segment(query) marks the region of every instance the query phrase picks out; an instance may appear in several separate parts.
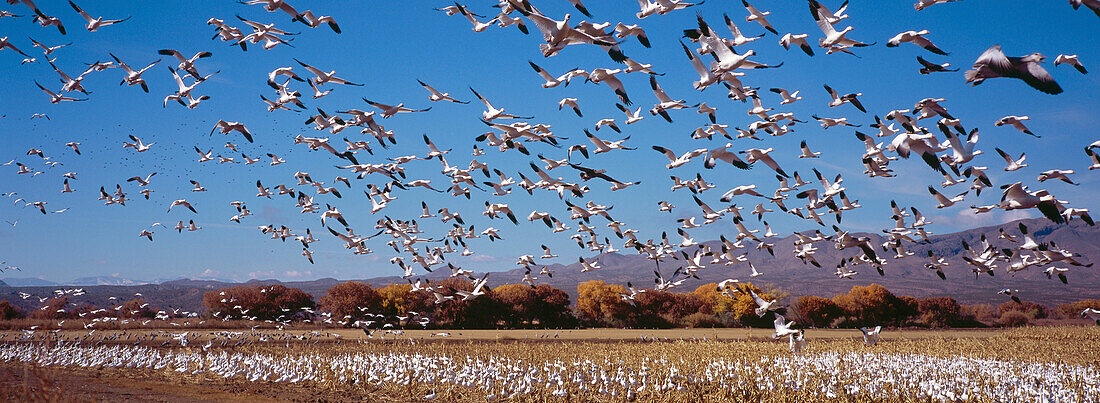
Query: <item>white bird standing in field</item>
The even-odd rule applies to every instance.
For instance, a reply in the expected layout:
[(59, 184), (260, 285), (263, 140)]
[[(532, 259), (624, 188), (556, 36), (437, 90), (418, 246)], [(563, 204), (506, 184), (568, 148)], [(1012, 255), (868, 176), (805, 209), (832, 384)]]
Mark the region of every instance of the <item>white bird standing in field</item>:
[(866, 327), (861, 327), (858, 329), (862, 332), (863, 340), (867, 345), (872, 345), (876, 344), (879, 339), (879, 337), (882, 326), (876, 326), (872, 328)]

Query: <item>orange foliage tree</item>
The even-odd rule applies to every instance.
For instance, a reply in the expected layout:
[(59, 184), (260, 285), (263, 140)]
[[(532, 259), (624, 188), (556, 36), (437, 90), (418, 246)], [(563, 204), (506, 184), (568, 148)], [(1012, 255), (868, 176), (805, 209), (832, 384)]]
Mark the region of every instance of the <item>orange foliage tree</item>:
[(831, 299), (815, 296), (802, 296), (797, 299), (795, 306), (798, 320), (808, 326), (812, 326), (822, 328), (830, 326), (833, 321), (841, 317), (844, 313), (842, 309)]
[[(497, 300), (493, 289), (485, 287), (483, 295), (466, 300), (456, 295), (455, 300), (444, 302), (440, 304), (434, 304), (434, 310), (431, 316), (435, 326), (453, 328), (494, 328), (504, 315), (503, 306)], [(435, 283), (436, 289), (449, 290), (457, 290), (470, 291), (474, 289), (471, 281), (465, 278), (448, 278)]]
[(932, 297), (921, 299), (918, 304), (918, 313), (920, 322), (932, 327), (948, 327), (959, 320), (959, 316), (961, 311), (961, 306), (955, 299), (948, 297)]
[(56, 297), (49, 300), (39, 309), (38, 309), (27, 315), (36, 319), (49, 319), (54, 320), (71, 318), (76, 316), (73, 310), (76, 307), (69, 307), (69, 298), (66, 296), (62, 297)]
[(233, 287), (206, 292), (203, 297), (203, 303), (208, 313), (213, 314), (217, 313), (220, 318), (230, 317), (235, 318), (253, 317), (259, 320), (282, 320), (289, 319), (301, 312), (302, 308), (314, 308), (315, 304), (311, 296), (300, 289), (286, 287), (282, 285), (254, 286), (241, 285)]
[(911, 316), (916, 314), (917, 307), (912, 303), (913, 299), (903, 299), (896, 296), (884, 287), (878, 284), (872, 284), (868, 286), (855, 286), (846, 294), (840, 294), (833, 297), (833, 301), (845, 311), (845, 326), (903, 325)]
[(357, 281), (348, 281), (334, 286), (327, 290), (327, 294), (319, 300), (319, 309), (331, 313), (334, 320), (350, 322), (365, 319), (367, 313), (376, 313), (380, 312), (382, 298), (370, 285)]
[(123, 304), (118, 311), (118, 316), (124, 318), (153, 318), (156, 314), (154, 309), (142, 299), (133, 299)]

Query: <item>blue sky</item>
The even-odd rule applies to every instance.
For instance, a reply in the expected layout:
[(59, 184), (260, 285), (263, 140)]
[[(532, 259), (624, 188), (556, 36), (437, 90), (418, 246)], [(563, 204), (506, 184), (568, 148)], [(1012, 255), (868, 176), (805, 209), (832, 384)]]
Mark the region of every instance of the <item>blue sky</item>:
[[(0, 192), (15, 192), (28, 201), (47, 201), (49, 210), (71, 208), (66, 213), (44, 215), (0, 197), (0, 218), (18, 225), (0, 224), (0, 259), (23, 270), (0, 276), (37, 277), (58, 281), (84, 276), (115, 275), (140, 280), (181, 277), (313, 279), (318, 277), (361, 278), (399, 273), (388, 261), (394, 254), (381, 238), (369, 244), (376, 254), (355, 257), (321, 227), (318, 216), (300, 214), (289, 197), (257, 199), (254, 183), (293, 185), (292, 173), (303, 170), (327, 184), (343, 172), (332, 166), (343, 161), (292, 143), (295, 135), (364, 139), (375, 145), (376, 156), (358, 155), (362, 162), (428, 152), (419, 137), (425, 133), (442, 148), (453, 148), (447, 161), (461, 167), (469, 163), (475, 137), (489, 130), (479, 120), (482, 104), (430, 103), (417, 78), (463, 100), (474, 100), (469, 86), (512, 113), (535, 115), (531, 122), (550, 124), (567, 145), (587, 143), (581, 130), (608, 116), (623, 126), (622, 136), (604, 128), (595, 134), (613, 140), (629, 134), (635, 151), (615, 151), (580, 162), (624, 181), (643, 181), (639, 186), (611, 193), (603, 181), (592, 181), (586, 199), (613, 206), (612, 215), (647, 239), (675, 233), (676, 219), (700, 214), (686, 191), (669, 192), (669, 175), (692, 177), (698, 172), (718, 187), (701, 197), (717, 209), (722, 191), (755, 182), (767, 194), (775, 188), (774, 173), (762, 166), (744, 172), (727, 166), (703, 171), (701, 160), (670, 171), (651, 144), (682, 151), (722, 146), (727, 139), (691, 140), (691, 130), (710, 122), (692, 110), (672, 111), (673, 124), (651, 116), (627, 128), (608, 87), (576, 81), (567, 87), (544, 89), (528, 59), (557, 76), (572, 68), (620, 67), (594, 46), (571, 46), (550, 59), (540, 55), (538, 31), (525, 36), (513, 27), (474, 32), (466, 19), (433, 10), (450, 3), (293, 2), (298, 9), (336, 17), (344, 33), (292, 23), (286, 15), (232, 2), (156, 2), (157, 7), (134, 8), (132, 2), (104, 1), (81, 4), (90, 14), (132, 20), (91, 33), (65, 1), (38, 1), (44, 11), (65, 21), (68, 36), (32, 23), (29, 18), (0, 18), (0, 34), (41, 61), (20, 66), (23, 57), (10, 50), (0, 51), (0, 123), (0, 161), (17, 160), (45, 174), (17, 176), (15, 166), (0, 167)], [(737, 50), (755, 49), (754, 60), (783, 67), (746, 72), (743, 83), (760, 89), (765, 105), (809, 121), (785, 136), (735, 140), (733, 150), (771, 147), (783, 169), (811, 178), (814, 166), (830, 177), (843, 173), (848, 195), (865, 206), (845, 214), (844, 228), (868, 232), (891, 227), (889, 200), (894, 199), (934, 217), (930, 232), (943, 233), (1020, 218), (1029, 213), (974, 216), (965, 206), (996, 203), (1000, 193), (993, 188), (954, 207), (938, 211), (925, 188), (943, 180), (918, 160), (892, 162), (896, 178), (866, 178), (859, 157), (864, 147), (847, 128), (822, 129), (809, 116), (847, 117), (868, 132), (874, 116), (909, 107), (925, 97), (946, 98), (945, 106), (968, 127), (980, 128), (978, 165), (988, 166), (995, 185), (1023, 181), (1034, 189), (1045, 188), (1076, 207), (1095, 208), (1097, 175), (1090, 173), (1083, 147), (1095, 140), (1095, 112), (1100, 106), (1100, 48), (1081, 39), (1096, 35), (1097, 17), (1059, 2), (1039, 6), (1026, 1), (949, 3), (918, 12), (904, 2), (853, 2), (839, 28), (854, 25), (850, 38), (879, 44), (856, 50), (859, 58), (844, 54), (808, 56), (795, 49), (786, 52), (772, 33)], [(519, 254), (541, 254), (539, 243), (548, 245), (562, 257), (544, 262), (570, 263), (593, 252), (578, 249), (567, 233), (553, 234), (540, 223), (493, 221), (481, 216), (484, 201), (508, 203), (520, 217), (538, 209), (564, 220), (569, 216), (556, 196), (544, 191), (529, 196), (518, 187), (506, 198), (477, 192), (471, 201), (416, 189), (396, 194), (400, 199), (375, 216), (362, 192), (367, 183), (383, 184), (379, 176), (355, 182), (342, 200), (319, 194), (315, 201), (337, 205), (358, 233), (367, 233), (381, 215), (406, 219), (418, 216), (421, 202), (462, 212), (469, 226), (501, 228), (502, 241), (470, 240), (473, 257), (448, 259), (474, 270), (510, 269)], [(727, 12), (747, 36), (765, 32), (759, 25), (744, 21), (745, 9), (733, 1), (711, 1), (696, 8), (638, 20), (634, 2), (587, 2), (594, 21), (642, 25), (654, 46), (648, 50), (630, 38), (621, 45), (626, 55), (665, 74), (657, 79), (671, 97), (716, 106), (719, 123), (744, 127), (754, 120), (745, 113), (750, 105), (729, 100), (719, 85), (700, 92), (690, 86), (697, 77), (677, 42), (683, 29), (694, 27), (696, 11), (727, 38), (721, 15)], [(319, 100), (309, 99), (309, 87), (295, 82), (310, 110), (372, 109), (359, 98), (432, 110), (425, 113), (399, 115), (380, 122), (397, 133), (398, 145), (385, 150), (353, 128), (333, 136), (301, 124), (310, 114), (285, 111), (267, 112), (258, 96), (273, 96), (265, 75), (276, 67), (295, 66), (294, 57), (365, 86), (326, 86), (334, 92)], [(137, 68), (162, 57), (155, 51), (169, 47), (187, 54), (210, 50), (214, 55), (197, 63), (201, 73), (221, 72), (194, 90), (212, 97), (193, 111), (161, 100), (176, 88), (166, 68), (177, 63), (166, 58), (146, 74), (151, 93), (119, 84), (121, 70), (92, 73), (83, 81), (91, 100), (51, 105), (34, 81), (56, 90), (57, 76), (27, 37), (52, 45), (74, 42), (52, 55), (60, 69), (75, 76), (90, 62), (111, 60), (108, 51)], [(999, 43), (1011, 57), (1038, 51), (1049, 57), (1046, 67), (1067, 91), (1054, 97), (1033, 90), (1018, 80), (994, 79), (970, 89), (961, 75), (988, 46)], [(289, 46), (243, 51), (215, 39), (206, 19), (215, 17), (248, 31), (237, 15), (300, 33)], [(822, 36), (803, 2), (756, 2), (780, 33), (809, 33), (811, 42)], [(488, 153), (475, 158), (518, 179), (536, 153), (563, 159), (566, 150), (531, 143), (532, 158), (479, 145)], [(223, 147), (230, 140), (250, 157), (272, 152), (289, 161), (281, 166), (199, 163), (192, 147), (241, 158)], [(302, 234), (309, 227), (318, 238), (314, 266), (300, 255), (300, 244), (266, 239), (255, 227), (268, 224), (285, 225)], [(928, 28), (931, 40), (951, 55), (941, 57), (909, 44), (887, 49), (885, 42), (896, 33)], [(646, 76), (637, 72), (622, 79), (636, 107), (650, 108), (655, 102)], [(847, 105), (830, 109), (822, 83), (844, 92), (861, 92), (867, 115)], [(204, 230), (181, 234), (158, 227), (152, 243), (136, 235), (155, 221), (170, 226), (193, 218)], [(416, 161), (406, 165), (408, 176), (446, 183), (438, 161)], [(237, 135), (207, 134), (218, 119), (245, 123), (257, 140), (251, 145)], [(134, 200), (125, 206), (104, 206), (97, 198), (98, 187), (121, 184)], [(779, 233), (816, 228), (816, 224), (777, 212), (765, 217)], [(992, 123), (1005, 115), (1029, 115), (1038, 139)], [(533, 3), (554, 19), (571, 12), (573, 23), (585, 19), (565, 1), (541, 0)], [(1079, 187), (1057, 182), (1035, 183), (1039, 171), (1074, 168)], [(994, 146), (1015, 154), (1027, 152), (1028, 168), (1006, 174)], [(963, 69), (958, 73), (917, 74), (916, 55)], [(699, 241), (735, 231), (729, 218), (689, 232)], [(152, 200), (144, 200), (125, 178), (155, 172)], [(1093, 75), (1051, 63), (1059, 53), (1078, 54)], [(771, 87), (801, 90), (802, 101), (781, 106)], [(121, 147), (131, 133), (156, 146), (142, 154)], [(232, 200), (244, 200), (256, 215), (234, 224)], [(558, 99), (579, 97), (584, 118), (556, 108)], [(47, 169), (38, 157), (24, 155), (32, 146), (65, 165)], [(823, 157), (813, 161), (795, 159), (803, 139)], [(165, 209), (179, 197), (193, 202), (200, 214)], [(446, 231), (450, 224), (418, 219), (427, 236)], [(78, 172), (74, 193), (60, 194), (65, 172)], [(498, 10), (488, 1), (467, 3), (473, 11), (489, 16)], [(655, 211), (658, 200), (668, 200), (678, 207), (672, 214)], [(742, 197), (734, 201), (749, 210), (763, 199)], [(76, 156), (63, 144), (81, 141), (83, 156)], [(190, 178), (210, 189), (201, 195), (191, 192)], [(576, 174), (561, 168), (550, 173), (577, 182)], [(2, 9), (28, 15), (23, 5), (4, 5)], [(965, 189), (960, 185), (941, 191), (952, 195)], [(29, 119), (35, 113), (49, 114), (51, 120)]]

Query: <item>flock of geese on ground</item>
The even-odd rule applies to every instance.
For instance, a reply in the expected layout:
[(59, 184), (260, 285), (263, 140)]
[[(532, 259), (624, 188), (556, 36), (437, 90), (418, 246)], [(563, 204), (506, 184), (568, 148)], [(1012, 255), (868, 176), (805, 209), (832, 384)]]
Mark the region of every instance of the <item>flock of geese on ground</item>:
[[(300, 170), (292, 182), (270, 186), (256, 180), (256, 198), (274, 199), (285, 195), (302, 214), (316, 214), (325, 232), (357, 256), (374, 253), (369, 246), (379, 236), (397, 255), (390, 260), (417, 292), (433, 292), (437, 304), (485, 295), (488, 273), (481, 277), (448, 261), (448, 255), (472, 256), (467, 239), (500, 239), (505, 230), (467, 226), (464, 218), (477, 214), (519, 225), (523, 215), (505, 203), (510, 194), (557, 195), (568, 217), (549, 211), (532, 211), (525, 219), (544, 223), (552, 233), (568, 232), (582, 250), (603, 254), (628, 249), (658, 263), (676, 261), (671, 277), (654, 270), (654, 290), (670, 290), (709, 267), (747, 265), (754, 276), (761, 274), (747, 257), (746, 249), (783, 250), (768, 240), (777, 236), (765, 217), (790, 213), (834, 232), (798, 232), (791, 253), (806, 264), (821, 267), (815, 256), (819, 244), (831, 241), (835, 248), (855, 251), (837, 265), (837, 278), (852, 278), (861, 264), (883, 273), (888, 260), (913, 257), (906, 245), (927, 241), (930, 219), (917, 210), (892, 203), (893, 227), (882, 230), (888, 240), (881, 244), (838, 227), (843, 213), (863, 206), (848, 197), (842, 175), (827, 175), (815, 167), (807, 182), (800, 173), (782, 168), (787, 159), (765, 145), (767, 137), (788, 135), (807, 119), (775, 109), (810, 97), (808, 92), (775, 87), (762, 92), (748, 84), (752, 70), (782, 67), (751, 60), (757, 53), (742, 47), (772, 34), (785, 49), (796, 46), (809, 58), (841, 52), (854, 55), (875, 42), (856, 40), (853, 26), (838, 29), (849, 16), (846, 0), (835, 12), (816, 0), (786, 12), (808, 13), (822, 34), (781, 33), (761, 10), (743, 0), (745, 21), (768, 31), (751, 37), (752, 26), (737, 26), (736, 17), (724, 13), (722, 26), (711, 26), (714, 17), (699, 14), (695, 25), (684, 28), (679, 44), (699, 78), (690, 84), (699, 91), (718, 86), (733, 100), (744, 102), (753, 121), (742, 128), (719, 123), (718, 107), (674, 98), (663, 88), (673, 80), (625, 54), (629, 37), (648, 49), (652, 41), (640, 24), (572, 22), (570, 13), (556, 19), (536, 7), (537, 1), (499, 0), (496, 16), (489, 19), (458, 3), (437, 10), (467, 20), (478, 33), (494, 26), (541, 34), (540, 53), (550, 59), (573, 45), (600, 47), (615, 68), (574, 69), (556, 75), (528, 60), (544, 88), (567, 86), (574, 80), (607, 85), (625, 119), (603, 118), (575, 144), (517, 108), (492, 103), (492, 94), (469, 91), (483, 109), (478, 117), (491, 131), (476, 137), (474, 158), (494, 149), (521, 158), (536, 155), (521, 172), (507, 172), (483, 162), (456, 163), (451, 150), (438, 148), (428, 135), (399, 135), (381, 123), (397, 115), (424, 114), (431, 110), (364, 98), (367, 111), (348, 106), (331, 114), (317, 107), (305, 124), (343, 139), (297, 135), (292, 143), (330, 154), (344, 173), (327, 184)], [(975, 213), (1034, 209), (1058, 224), (1077, 218), (1093, 225), (1088, 209), (1073, 207), (1047, 190), (1032, 190), (1022, 182), (993, 184), (987, 172), (998, 168), (976, 165), (979, 135), (947, 110), (947, 99), (930, 97), (878, 117), (862, 105), (861, 94), (824, 86), (829, 108), (810, 116), (824, 129), (849, 128), (866, 149), (860, 159), (869, 178), (893, 178), (892, 162), (912, 158), (943, 176), (944, 183), (926, 187), (939, 208), (949, 208), (997, 185), (1003, 193), (996, 204), (970, 206)], [(773, 171), (776, 183), (735, 186), (717, 199), (704, 200), (704, 192), (715, 187), (698, 172), (672, 175), (671, 191), (690, 190), (695, 205), (676, 231), (681, 239), (646, 239), (612, 216), (614, 207), (585, 197), (598, 184), (627, 192), (641, 181), (613, 177), (588, 159), (591, 155), (653, 149), (672, 171), (700, 159), (705, 169), (748, 170), (762, 165)], [(61, 87), (33, 82), (54, 104), (89, 100), (84, 80), (121, 70), (120, 85), (137, 86), (149, 93), (152, 71), (164, 59), (140, 58), (127, 62), (110, 53), (110, 61), (95, 61), (78, 75), (69, 74), (55, 63), (67, 47), (0, 37), (0, 57), (20, 53), (32, 67), (46, 63), (60, 77)], [(1082, 256), (1049, 243), (1038, 243), (1022, 224), (1017, 234), (1002, 230), (1000, 237), (1016, 243), (1016, 247), (997, 249), (984, 236), (980, 245), (966, 245), (964, 260), (976, 275), (1004, 267), (1010, 274), (1035, 267), (1066, 282), (1067, 265), (1090, 266)], [(646, 75), (656, 102), (647, 113), (672, 123), (674, 116), (694, 111), (710, 121), (692, 132), (693, 139), (727, 138), (725, 146), (675, 150), (658, 144), (644, 145), (595, 133), (604, 127), (618, 133), (646, 117), (639, 88), (628, 88), (621, 79), (630, 74)], [(266, 83), (274, 93), (258, 95), (267, 111), (307, 111), (306, 102), (327, 96), (336, 86), (358, 87), (352, 72), (341, 73), (296, 59), (268, 73)], [(1063, 92), (1038, 52), (1015, 58), (994, 44), (977, 58), (963, 80), (973, 86), (993, 78), (1013, 78), (1049, 95)], [(161, 49), (176, 89), (162, 99), (194, 110), (208, 99), (200, 85), (215, 74), (201, 64), (214, 53)], [(289, 44), (296, 33), (238, 16), (236, 21), (210, 18), (216, 39), (247, 51), (249, 43), (266, 49)], [(384, 210), (412, 187), (460, 198), (485, 198), (483, 211), (457, 211), (438, 198), (421, 201), (419, 216), (392, 219)], [(378, 219), (370, 231), (356, 231), (335, 204), (366, 178), (382, 178), (384, 184), (367, 184), (364, 193)], [(150, 201), (158, 176), (152, 171), (127, 179), (126, 185), (100, 186), (98, 196), (105, 205), (122, 207), (140, 197)], [(247, 156), (230, 140), (221, 152), (194, 146), (198, 164), (288, 164), (276, 154)], [(284, 0), (242, 1), (313, 28), (326, 23), (336, 35), (342, 32), (334, 17), (299, 11)], [(299, 241), (303, 257), (314, 263), (314, 232), (271, 223), (257, 228), (272, 239)], [(738, 233), (722, 237), (720, 250), (695, 241), (687, 230), (731, 219)], [(558, 257), (543, 244), (541, 254), (522, 254), (516, 264), (527, 268), (523, 281), (533, 287), (540, 276), (553, 277), (552, 269), (538, 260)], [(32, 147), (25, 155), (48, 166), (13, 160), (17, 175), (37, 176), (60, 164), (57, 156)], [(418, 270), (444, 270), (475, 281), (471, 290), (447, 289), (418, 278)], [(929, 30), (910, 30), (888, 39), (886, 46), (915, 45), (939, 57), (948, 54), (929, 39)], [(640, 0), (639, 20), (691, 8), (697, 4), (674, 0)], [(156, 222), (136, 234), (153, 242), (158, 231), (201, 231), (194, 219), (186, 216), (173, 227)], [(240, 122), (219, 120), (210, 131), (236, 135), (250, 143), (265, 139)], [(29, 0), (7, 0), (11, 4), (22, 3), (37, 24), (65, 32), (64, 24)], [(374, 154), (400, 140), (424, 143), (424, 154), (380, 158)], [(418, 79), (430, 102), (473, 103), (473, 99), (443, 91)], [(206, 209), (176, 193), (165, 206), (167, 213), (190, 215)], [(94, 17), (70, 1), (92, 33), (129, 20)], [(443, 178), (405, 177), (407, 165), (437, 163)], [(49, 208), (47, 200), (27, 200), (12, 191), (1, 195), (44, 214), (65, 212)], [(994, 123), (1037, 137), (1025, 124), (1029, 116), (1007, 116)], [(1027, 168), (1026, 157), (993, 148), (1005, 160), (1004, 172)], [(159, 146), (131, 134), (123, 146), (138, 156)], [(1074, 185), (1072, 168), (1041, 171), (1037, 182), (1055, 179)], [(788, 336), (795, 347), (802, 334), (776, 315), (776, 337)], [(959, 70), (918, 57), (920, 74), (947, 73)], [(1078, 55), (1062, 55), (1053, 64), (1073, 66), (1073, 74), (1088, 74)], [(228, 203), (237, 211), (229, 220), (240, 224), (253, 214), (244, 200)], [(929, 252), (925, 266), (943, 279), (947, 260)], [(584, 118), (581, 98), (565, 97), (557, 105)], [(419, 223), (433, 218), (451, 226), (444, 232), (425, 234)], [(1100, 169), (1099, 141), (1084, 148), (1092, 169)], [(783, 307), (754, 295), (760, 316)], [(601, 269), (600, 259), (577, 258), (582, 273)], [(61, 193), (75, 192), (76, 172), (65, 173)], [(720, 284), (719, 291), (730, 296), (739, 291), (734, 277)], [(823, 157), (802, 140), (798, 159)], [(1100, 15), (1100, 3), (1093, 0), (1070, 0), (1074, 8), (1084, 5)], [(605, 219), (607, 229), (624, 242), (615, 243), (592, 219)], [(922, 0), (914, 6), (918, 10), (955, 0)], [(862, 113), (854, 116), (823, 115), (848, 108)], [(581, 14), (592, 16), (580, 0), (568, 0)], [(656, 211), (671, 212), (678, 207), (663, 199)], [(646, 290), (629, 285), (628, 302)], [(875, 116), (868, 129), (857, 123), (865, 114)], [(352, 140), (345, 130), (352, 128), (368, 136)], [(192, 192), (208, 191), (200, 182), (191, 178)], [(80, 142), (64, 144), (81, 157)], [(744, 139), (754, 140), (759, 148), (743, 148)], [(959, 193), (945, 191), (956, 184), (968, 189)], [(576, 174), (575, 179), (561, 176), (559, 169)], [(740, 205), (756, 205), (743, 216)], [(0, 17), (22, 17), (6, 10)], [(1000, 292), (1017, 299), (1012, 288)], [(547, 155), (562, 150), (558, 160)]]

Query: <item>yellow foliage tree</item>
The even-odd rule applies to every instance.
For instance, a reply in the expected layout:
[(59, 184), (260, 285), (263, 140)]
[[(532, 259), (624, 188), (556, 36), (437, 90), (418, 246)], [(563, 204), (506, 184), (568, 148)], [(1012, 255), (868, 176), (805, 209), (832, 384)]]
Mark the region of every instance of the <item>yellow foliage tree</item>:
[(609, 284), (600, 280), (589, 280), (578, 285), (578, 298), (574, 309), (577, 315), (581, 320), (606, 325), (613, 325), (622, 320), (628, 312), (629, 305), (622, 300), (621, 295), (628, 293), (624, 286)]
[(411, 285), (407, 284), (390, 284), (382, 288), (376, 290), (381, 298), (381, 307), (384, 312), (392, 314), (403, 314), (409, 310), (410, 306), (410, 297)]

